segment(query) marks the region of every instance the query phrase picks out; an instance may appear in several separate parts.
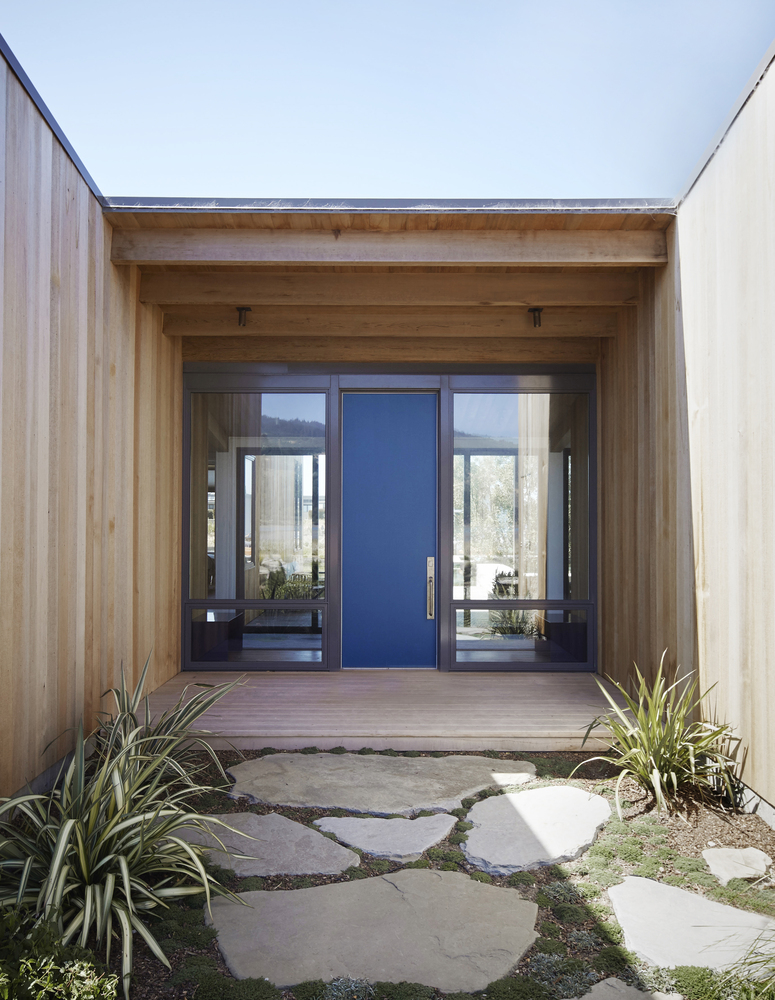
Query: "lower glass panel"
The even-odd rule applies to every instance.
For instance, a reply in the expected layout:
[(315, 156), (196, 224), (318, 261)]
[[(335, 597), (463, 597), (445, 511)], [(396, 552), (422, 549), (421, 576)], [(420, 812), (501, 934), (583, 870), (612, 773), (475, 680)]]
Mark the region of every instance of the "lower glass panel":
[(586, 609), (477, 609), (456, 609), (456, 663), (481, 663), (548, 664), (571, 663), (586, 663), (588, 659), (588, 626)]
[(227, 608), (207, 609), (202, 608), (191, 611), (191, 663), (228, 662), (242, 663), (283, 661), (301, 663), (322, 663), (322, 610), (299, 608), (285, 610), (246, 608)]

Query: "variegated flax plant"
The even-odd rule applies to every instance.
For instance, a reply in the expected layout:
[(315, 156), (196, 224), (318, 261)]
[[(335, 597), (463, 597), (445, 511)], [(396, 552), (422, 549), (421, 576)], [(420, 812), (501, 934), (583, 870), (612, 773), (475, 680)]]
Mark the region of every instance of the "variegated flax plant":
[(622, 817), (620, 790), (624, 777), (629, 777), (653, 796), (658, 811), (677, 812), (681, 798), (716, 799), (725, 792), (731, 802), (735, 802), (737, 755), (740, 743), (729, 725), (701, 720), (700, 711), (703, 702), (713, 688), (697, 696), (697, 680), (673, 679), (671, 684), (665, 675), (665, 649), (652, 685), (648, 683), (635, 664), (637, 687), (633, 696), (619, 683), (611, 681), (626, 704), (622, 707), (603, 684), (596, 679), (612, 710), (594, 719), (587, 729), (582, 746), (596, 727), (605, 726), (610, 734), (608, 742), (610, 753), (593, 758), (612, 764), (620, 769), (616, 787), (617, 814)]
[(153, 954), (169, 968), (169, 963), (152, 931), (152, 918), (162, 916), (171, 901), (204, 892), (208, 909), (212, 893), (238, 898), (216, 882), (203, 865), (203, 849), (181, 836), (186, 830), (203, 830), (229, 826), (192, 810), (191, 798), (212, 788), (196, 783), (203, 770), (201, 756), (195, 760), (194, 749), (202, 747), (206, 732), (191, 729), (197, 718), (235, 686), (229, 683), (200, 693), (186, 703), (184, 695), (175, 707), (153, 722), (147, 701), (142, 721), (137, 716), (148, 666), (147, 662), (136, 690), (130, 696), (122, 679), (121, 688), (113, 691), (117, 710), (91, 738), (97, 752), (87, 759), (83, 725), (79, 726), (73, 758), (61, 774), (54, 790), (47, 794), (24, 793), (0, 801), (0, 907), (32, 910), (38, 921), (53, 923), (63, 944), (71, 942), (104, 950), (108, 963), (114, 935), (122, 941), (122, 970), (124, 994), (128, 997), (132, 968), (134, 931), (144, 940)]

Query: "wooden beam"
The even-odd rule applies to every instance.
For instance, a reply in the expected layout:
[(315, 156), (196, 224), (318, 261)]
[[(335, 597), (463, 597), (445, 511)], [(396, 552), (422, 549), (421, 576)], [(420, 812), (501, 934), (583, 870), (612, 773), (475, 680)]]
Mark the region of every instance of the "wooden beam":
[(533, 231), (430, 231), (400, 232), (256, 230), (181, 229), (177, 230), (113, 230), (111, 260), (117, 264), (217, 264), (246, 265), (258, 263), (284, 265), (304, 263), (315, 264), (461, 265), (612, 266), (657, 266), (667, 264), (666, 237), (662, 231)]
[(617, 334), (617, 309), (567, 308), (544, 308), (540, 316), (541, 321), (540, 334), (534, 323), (534, 317), (524, 307), (392, 308), (273, 306), (256, 307), (246, 315), (246, 327), (238, 326), (238, 313), (235, 307), (201, 306), (175, 309), (164, 313), (164, 332), (169, 336), (219, 336), (294, 337), (298, 336), (451, 338), (468, 337), (612, 337)]
[(380, 362), (483, 363), (594, 363), (598, 360), (601, 341), (597, 339), (567, 338), (485, 338), (452, 340), (408, 338), (335, 338), (313, 337), (279, 338), (241, 337), (183, 337), (182, 342), (183, 361), (212, 361), (237, 362), (248, 361), (358, 363)]
[(638, 294), (638, 274), (619, 270), (610, 272), (446, 273), (291, 272), (267, 271), (256, 273), (232, 272), (154, 272), (141, 275), (140, 301), (164, 306), (179, 305), (323, 305), (384, 306), (548, 306), (617, 305), (636, 302)]

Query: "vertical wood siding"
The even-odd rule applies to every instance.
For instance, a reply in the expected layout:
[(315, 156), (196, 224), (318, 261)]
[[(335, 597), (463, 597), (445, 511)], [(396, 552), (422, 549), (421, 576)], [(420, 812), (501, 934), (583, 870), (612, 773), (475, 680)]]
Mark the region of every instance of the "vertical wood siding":
[(719, 715), (737, 726), (750, 754), (745, 780), (770, 802), (775, 802), (775, 474), (775, 184), (775, 72), (770, 70), (741, 112), (718, 151), (679, 210), (678, 229), (682, 272), (683, 320), (686, 347), (701, 676), (703, 686), (718, 685), (714, 693)]
[(675, 248), (675, 225), (668, 230), (669, 266), (663, 270), (641, 273), (639, 305), (622, 309), (619, 337), (603, 341), (599, 375), (600, 420), (600, 671), (625, 685), (633, 675), (633, 661), (648, 676), (653, 676), (663, 650), (668, 649), (668, 662), (684, 675), (696, 669), (697, 659), (685, 370), (682, 345), (678, 263)]
[(93, 195), (6, 63), (0, 60), (0, 197), (2, 301), (0, 312), (0, 775), (0, 794), (12, 792), (60, 758), (72, 743), (72, 734), (43, 749), (82, 717), (92, 726), (103, 692), (115, 683), (121, 661), (134, 676), (153, 645), (152, 687), (177, 672), (179, 636), (180, 344), (163, 337), (158, 308), (137, 305), (137, 269), (116, 269), (109, 262), (111, 232)]

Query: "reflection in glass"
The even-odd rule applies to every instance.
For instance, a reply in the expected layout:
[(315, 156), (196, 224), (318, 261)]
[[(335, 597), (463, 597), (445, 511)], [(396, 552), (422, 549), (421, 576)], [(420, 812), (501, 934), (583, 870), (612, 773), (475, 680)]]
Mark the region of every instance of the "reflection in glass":
[(586, 394), (460, 393), (454, 396), (454, 502), (453, 593), (456, 600), (529, 599), (588, 599), (588, 486), (589, 478), (588, 405)]
[(506, 662), (531, 664), (571, 663), (585, 663), (587, 659), (587, 613), (585, 609), (558, 609), (546, 610), (496, 608), (487, 609), (456, 609), (456, 662)]
[(322, 610), (299, 609), (279, 610), (274, 608), (254, 609), (202, 609), (193, 609), (191, 620), (191, 663), (236, 662), (271, 662), (275, 661), (322, 662)]
[(325, 393), (194, 393), (191, 401), (190, 597), (228, 599), (322, 599), (325, 591)]

